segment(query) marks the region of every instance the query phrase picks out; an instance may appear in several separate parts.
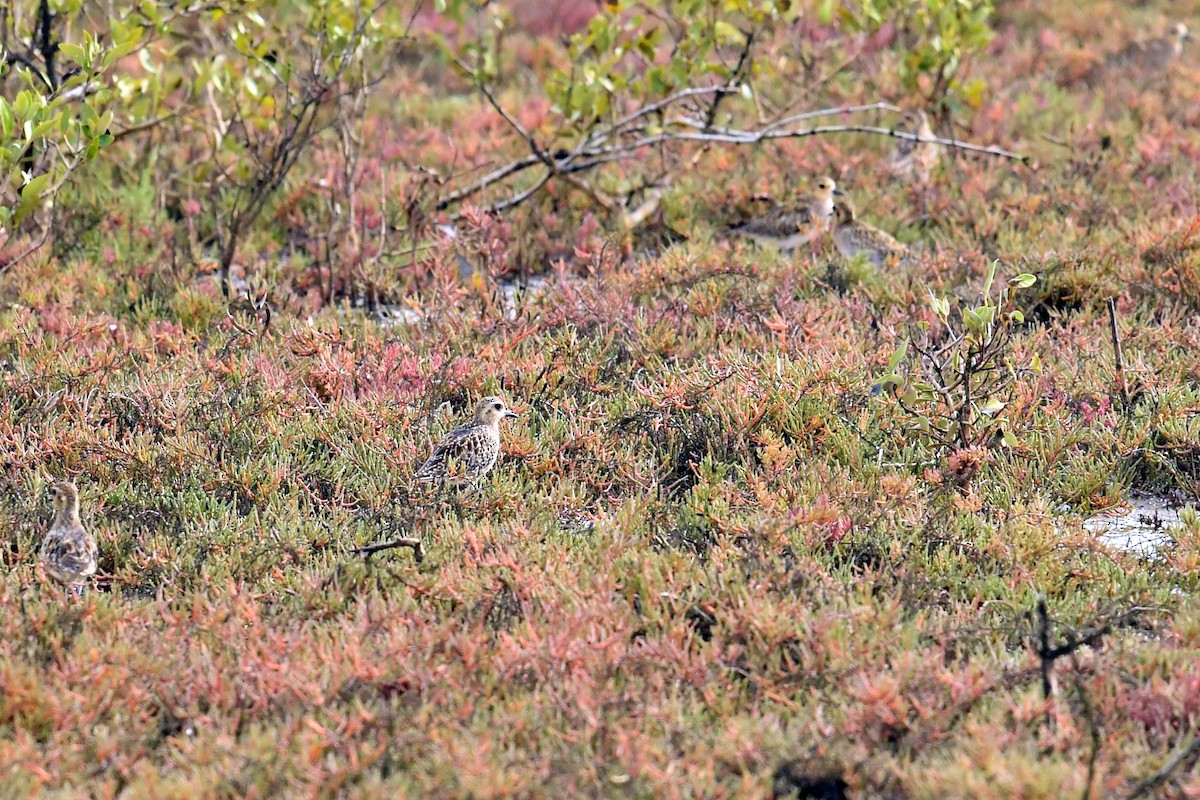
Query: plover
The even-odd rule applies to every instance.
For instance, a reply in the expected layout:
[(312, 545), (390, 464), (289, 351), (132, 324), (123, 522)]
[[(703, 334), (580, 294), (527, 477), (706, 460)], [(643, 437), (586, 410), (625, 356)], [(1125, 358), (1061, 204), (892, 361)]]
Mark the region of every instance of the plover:
[(77, 486), (71, 481), (60, 481), (51, 486), (55, 510), (54, 520), (42, 543), (40, 554), (41, 561), (46, 572), (52, 579), (81, 593), (83, 584), (97, 569), (98, 548), (95, 539), (83, 528), (80, 518)]
[(895, 130), (916, 135), (921, 140), (900, 139), (891, 158), (891, 168), (894, 173), (903, 177), (915, 178), (922, 182), (928, 182), (932, 170), (939, 160), (941, 153), (940, 146), (930, 141), (936, 137), (923, 110), (906, 112)]
[(1148, 76), (1152, 73), (1163, 73), (1182, 53), (1184, 42), (1193, 38), (1185, 24), (1176, 22), (1168, 34), (1141, 42), (1136, 42), (1111, 55), (1088, 71), (1083, 80), (1090, 86), (1094, 86), (1113, 72), (1138, 73)]
[(841, 200), (835, 205), (833, 238), (839, 251), (845, 258), (850, 259), (863, 255), (876, 266), (889, 262), (898, 262), (904, 260), (909, 253), (908, 248), (886, 232), (856, 219), (854, 207), (848, 200)]
[(766, 244), (785, 251), (789, 251), (821, 235), (828, 229), (833, 211), (834, 197), (842, 194), (832, 178), (822, 177), (816, 181), (814, 195), (799, 197), (794, 204), (789, 206), (780, 206), (766, 213), (729, 226), (725, 229), (726, 233), (746, 237), (760, 244)]
[(414, 474), (419, 482), (454, 485), (473, 480), (487, 474), (495, 464), (500, 450), (499, 422), (504, 419), (518, 417), (516, 413), (507, 408), (503, 400), (494, 396), (484, 398), (478, 403), (473, 420), (452, 430), (441, 439), (429, 457)]

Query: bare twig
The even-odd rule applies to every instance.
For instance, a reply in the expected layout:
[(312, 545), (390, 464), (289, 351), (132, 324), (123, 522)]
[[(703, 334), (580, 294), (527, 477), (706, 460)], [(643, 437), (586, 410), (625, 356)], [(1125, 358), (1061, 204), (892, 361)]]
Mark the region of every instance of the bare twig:
[[(1053, 691), (1052, 679), (1053, 663), (1060, 658), (1071, 656), (1082, 647), (1094, 645), (1113, 630), (1114, 620), (1112, 619), (1097, 627), (1078, 634), (1072, 631), (1066, 634), (1064, 643), (1054, 647), (1050, 646), (1050, 623), (1045, 596), (1038, 595), (1036, 609), (1038, 625), (1037, 636), (1037, 654), (1041, 662), (1043, 697), (1049, 699)], [(1115, 621), (1122, 621), (1144, 609), (1134, 608), (1116, 618)]]
[(1072, 654), (1073, 679), (1077, 696), (1083, 708), (1085, 718), (1088, 724), (1090, 741), (1090, 749), (1087, 776), (1081, 800), (1090, 800), (1096, 774), (1096, 767), (1102, 745), (1101, 730), (1096, 718), (1095, 709), (1087, 692), (1080, 678), (1080, 671), (1076, 656)]
[(1125, 370), (1115, 300), (1112, 296), (1107, 301), (1109, 316), (1111, 337), (1114, 355), (1115, 368), (1119, 389), (1124, 407), (1127, 411), (1130, 403), (1128, 388), (1125, 376)]
[(363, 555), (368, 559), (375, 553), (403, 547), (411, 548), (414, 553), (414, 558), (417, 563), (422, 562), (424, 557), (423, 545), (420, 539), (413, 537), (401, 537), (395, 540), (353, 549), (352, 553)]
[(154, 118), (141, 122), (130, 127), (116, 132), (112, 134), (114, 142), (128, 137), (150, 130), (179, 116), (181, 112), (177, 109)]
[[(758, 130), (720, 129), (702, 130), (702, 123), (696, 120), (678, 119), (679, 124), (701, 129), (694, 133), (665, 132), (630, 144), (639, 147), (656, 143), (660, 140), (674, 141), (719, 142), (734, 144), (752, 144), (775, 139), (801, 138), (839, 133), (864, 133), (941, 145), (947, 147), (1019, 161), (1026, 161), (1026, 156), (995, 146), (983, 146), (955, 139), (925, 137), (896, 129), (862, 125), (830, 125), (788, 130), (778, 129), (782, 123), (775, 123)], [(843, 112), (850, 109), (834, 109), (826, 112), (817, 112), (823, 115)], [(877, 103), (870, 106), (854, 107), (856, 109), (877, 108)]]
[(1176, 752), (1160, 770), (1138, 783), (1127, 799), (1132, 800), (1144, 796), (1156, 789), (1168, 780), (1175, 771), (1188, 760), (1200, 753), (1200, 734), (1195, 734), (1190, 743)]
[(745, 33), (746, 40), (735, 67), (726, 86), (715, 94), (709, 106), (705, 122), (705, 131), (713, 125), (720, 105), (726, 96), (737, 91), (736, 84), (740, 83), (744, 74), (752, 48), (755, 37), (755, 31)]
[(1038, 640), (1037, 651), (1040, 661), (1043, 698), (1048, 700), (1053, 692), (1052, 676), (1053, 660), (1045, 656), (1049, 651), (1050, 624), (1045, 596), (1038, 595), (1036, 609), (1038, 620)]
[[(995, 146), (985, 146), (953, 139), (921, 138), (918, 134), (889, 128), (860, 125), (826, 125), (796, 128), (797, 124), (820, 118), (875, 111), (897, 111), (897, 106), (882, 102), (829, 108), (789, 115), (757, 128), (745, 129), (713, 127), (710, 120), (683, 116), (665, 120), (662, 130), (648, 134), (642, 120), (696, 96), (715, 95), (711, 109), (719, 98), (736, 90), (735, 85), (687, 88), (645, 105), (611, 123), (594, 128), (572, 149), (553, 150), (541, 144), (498, 100), (490, 89), (464, 62), (458, 65), (475, 79), (478, 89), (487, 101), (526, 143), (531, 153), (494, 170), (465, 186), (444, 195), (433, 208), (442, 211), (532, 167), (544, 165), (549, 172), (531, 186), (489, 206), (490, 211), (506, 210), (527, 200), (551, 179), (588, 171), (608, 163), (639, 158), (646, 148), (685, 143), (749, 145), (775, 140), (845, 133), (863, 133), (930, 143), (1023, 162), (1026, 156)], [(595, 188), (576, 180), (567, 181), (576, 188), (596, 194)], [(611, 212), (619, 203), (605, 195), (602, 205)]]

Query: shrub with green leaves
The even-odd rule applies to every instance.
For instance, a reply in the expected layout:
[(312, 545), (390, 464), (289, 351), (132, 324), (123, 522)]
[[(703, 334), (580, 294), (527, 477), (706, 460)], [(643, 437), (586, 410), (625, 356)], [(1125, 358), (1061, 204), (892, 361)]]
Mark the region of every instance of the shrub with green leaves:
[[(52, 206), (55, 196), (78, 169), (114, 141), (113, 129), (115, 115), (129, 105), (130, 86), (124, 81), (112, 78), (118, 60), (143, 46), (147, 33), (141, 25), (113, 18), (102, 33), (84, 30), (77, 42), (55, 40), (53, 24), (58, 14), (79, 12), (81, 3), (67, 4), (51, 13), (49, 3), (16, 3), (9, 10), (17, 30), (28, 29), (31, 44), (25, 54), (11, 49), (3, 54), (7, 63), (0, 72), (0, 86), (5, 90), (0, 99), (0, 219), (0, 247), (44, 204)], [(143, 102), (137, 113), (149, 113), (153, 110)]]
[(912, 430), (939, 451), (964, 450), (989, 445), (997, 436), (1008, 447), (1019, 441), (1006, 422), (1005, 411), (1015, 387), (1024, 376), (1040, 372), (1041, 366), (1036, 354), (1026, 363), (1015, 362), (1012, 345), (1015, 330), (1025, 322), (1023, 312), (1013, 306), (1011, 290), (1030, 288), (1037, 280), (1032, 274), (1017, 275), (995, 292), (998, 261), (990, 264), (977, 304), (960, 304), (954, 316), (950, 298), (930, 295), (930, 301), (937, 325), (922, 321), (915, 323), (915, 330), (899, 347), (889, 361), (887, 373), (878, 380), (881, 388), (892, 391)]

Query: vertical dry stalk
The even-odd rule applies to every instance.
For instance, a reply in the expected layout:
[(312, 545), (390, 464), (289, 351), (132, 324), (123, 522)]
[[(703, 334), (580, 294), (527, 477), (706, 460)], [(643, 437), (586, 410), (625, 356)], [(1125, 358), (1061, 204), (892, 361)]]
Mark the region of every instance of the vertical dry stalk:
[(1108, 297), (1107, 302), (1109, 315), (1111, 335), (1114, 354), (1116, 376), (1124, 408), (1127, 410), (1129, 406), (1129, 396), (1127, 383), (1125, 378), (1124, 365), (1115, 301), (1114, 297)]

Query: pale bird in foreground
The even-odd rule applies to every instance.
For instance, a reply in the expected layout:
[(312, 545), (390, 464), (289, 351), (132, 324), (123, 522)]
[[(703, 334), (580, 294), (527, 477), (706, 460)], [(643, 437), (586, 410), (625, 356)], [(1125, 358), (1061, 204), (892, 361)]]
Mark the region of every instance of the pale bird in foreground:
[(1104, 61), (1094, 66), (1085, 77), (1085, 82), (1089, 85), (1094, 85), (1111, 73), (1119, 71), (1127, 73), (1162, 73), (1182, 54), (1184, 42), (1194, 38), (1184, 23), (1176, 23), (1168, 34), (1145, 41), (1132, 43), (1121, 50), (1108, 56)]
[(505, 406), (504, 401), (497, 397), (490, 396), (482, 399), (477, 406), (473, 420), (452, 430), (441, 439), (429, 457), (416, 472), (415, 477), (419, 482), (453, 485), (473, 480), (487, 474), (495, 464), (500, 451), (499, 424), (501, 420), (519, 416)]
[(887, 263), (903, 261), (909, 254), (909, 249), (889, 234), (857, 219), (853, 205), (847, 200), (841, 200), (835, 205), (833, 238), (839, 251), (845, 258), (852, 259), (862, 254), (873, 264), (877, 266)]
[(829, 226), (833, 211), (834, 197), (842, 194), (831, 177), (822, 177), (816, 182), (814, 195), (799, 197), (793, 205), (780, 206), (762, 215), (751, 218), (727, 227), (726, 233), (742, 236), (761, 244), (769, 245), (785, 251), (789, 251), (825, 233)]
[(930, 140), (937, 138), (930, 126), (926, 112), (919, 110), (906, 112), (895, 130), (916, 135), (920, 141), (904, 138), (900, 139), (891, 158), (891, 169), (895, 174), (905, 177), (914, 177), (923, 182), (927, 182), (941, 155), (941, 147)]
[(54, 501), (55, 515), (52, 525), (42, 542), (40, 557), (46, 573), (54, 580), (71, 589), (81, 592), (83, 584), (97, 569), (98, 549), (95, 539), (83, 528), (80, 518), (77, 486), (69, 481), (61, 481), (52, 485), (50, 490)]

